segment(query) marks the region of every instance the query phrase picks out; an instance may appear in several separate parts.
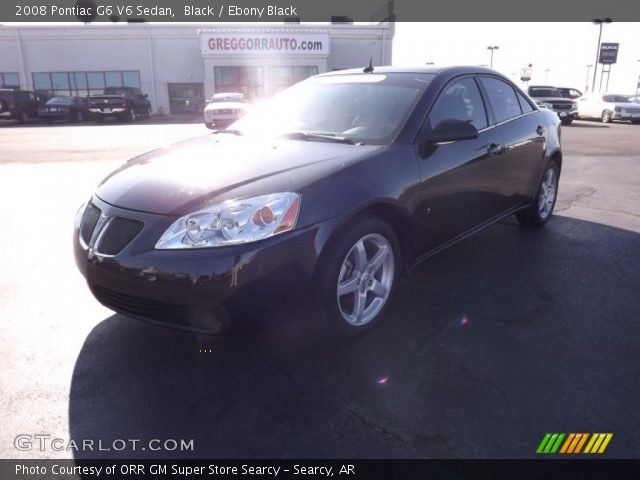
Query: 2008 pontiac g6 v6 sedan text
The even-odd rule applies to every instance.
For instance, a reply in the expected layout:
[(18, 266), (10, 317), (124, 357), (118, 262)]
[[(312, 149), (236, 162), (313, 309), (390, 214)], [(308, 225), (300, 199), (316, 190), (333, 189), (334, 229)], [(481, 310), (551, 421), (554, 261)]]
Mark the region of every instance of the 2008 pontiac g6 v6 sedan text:
[(311, 77), (262, 103), (230, 127), (134, 158), (106, 178), (77, 216), (74, 233), (76, 262), (96, 298), (109, 308), (128, 315), (201, 331), (214, 332), (222, 322), (299, 291), (322, 307), (326, 324), (334, 333), (347, 335), (367, 331), (381, 319), (400, 274), (435, 253), (513, 213), (523, 226), (543, 226), (552, 216), (562, 164), (559, 118), (552, 112), (541, 109), (508, 79), (489, 69), (465, 67), (405, 69), (372, 67)]

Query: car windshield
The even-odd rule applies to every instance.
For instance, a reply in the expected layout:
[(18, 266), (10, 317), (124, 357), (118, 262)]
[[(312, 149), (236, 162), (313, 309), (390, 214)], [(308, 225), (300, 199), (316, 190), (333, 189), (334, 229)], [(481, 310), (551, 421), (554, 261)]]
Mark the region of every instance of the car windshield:
[(48, 101), (47, 104), (53, 104), (70, 105), (74, 102), (73, 101), (72, 97), (54, 97)]
[(564, 95), (561, 90), (549, 88), (532, 88), (531, 91), (531, 97), (554, 97), (563, 98)]
[(621, 95), (607, 95), (603, 96), (603, 101), (613, 103), (631, 103), (631, 101), (630, 97)]
[(258, 105), (249, 113), (228, 128), (242, 134), (277, 136), (287, 135), (294, 139), (320, 141), (341, 140), (347, 142), (382, 145), (390, 143), (401, 129), (427, 85), (436, 76), (432, 74), (375, 74), (345, 74), (314, 77), (297, 84)]

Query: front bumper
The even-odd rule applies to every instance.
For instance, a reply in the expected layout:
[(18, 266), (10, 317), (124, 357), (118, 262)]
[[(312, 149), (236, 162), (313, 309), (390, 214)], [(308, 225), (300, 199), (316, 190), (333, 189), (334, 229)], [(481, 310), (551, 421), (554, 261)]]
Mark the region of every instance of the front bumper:
[(80, 225), (76, 225), (74, 232), (74, 251), (76, 263), (96, 298), (106, 306), (118, 312), (192, 330), (207, 331), (214, 318), (228, 313), (235, 315), (252, 315), (265, 309), (275, 300), (310, 291), (318, 258), (326, 240), (338, 224), (338, 219), (326, 221), (316, 225), (250, 244), (204, 249), (172, 250), (158, 250), (154, 248), (156, 241), (176, 217), (148, 214), (114, 207), (95, 197), (91, 201), (106, 217), (121, 217), (142, 221), (145, 225), (141, 233), (116, 256), (106, 256), (96, 252), (94, 246), (80, 241)]
[(569, 111), (565, 110), (554, 110), (554, 111), (558, 116), (561, 120), (574, 120), (578, 118), (578, 111), (576, 110)]
[(640, 120), (640, 113), (630, 112), (614, 112), (616, 111), (612, 112), (612, 119), (619, 120)]

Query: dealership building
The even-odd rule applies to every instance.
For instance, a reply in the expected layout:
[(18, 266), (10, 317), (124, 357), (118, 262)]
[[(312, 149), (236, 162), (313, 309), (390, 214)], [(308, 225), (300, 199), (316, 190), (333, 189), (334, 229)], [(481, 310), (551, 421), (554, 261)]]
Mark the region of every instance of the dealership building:
[(121, 24), (33, 25), (26, 26), (0, 25), (0, 86), (17, 86), (54, 95), (68, 95), (83, 96), (100, 93), (105, 87), (128, 86), (140, 88), (150, 99), (153, 111), (159, 113), (180, 113), (201, 111), (206, 99), (219, 92), (242, 92), (252, 99), (267, 96), (312, 75), (329, 71), (366, 66), (372, 58), (374, 66), (391, 64), (394, 23), (376, 24), (223, 24), (162, 24), (140, 23)]

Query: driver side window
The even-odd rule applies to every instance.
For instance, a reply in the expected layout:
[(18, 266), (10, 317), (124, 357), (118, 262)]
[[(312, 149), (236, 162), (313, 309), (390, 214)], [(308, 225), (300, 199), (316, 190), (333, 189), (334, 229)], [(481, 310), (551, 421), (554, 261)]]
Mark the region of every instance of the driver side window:
[(468, 77), (452, 81), (447, 85), (441, 94), (431, 112), (429, 117), (432, 129), (441, 121), (449, 119), (459, 120), (471, 123), (475, 128), (479, 130), (488, 126), (487, 116), (480, 92), (473, 78)]

